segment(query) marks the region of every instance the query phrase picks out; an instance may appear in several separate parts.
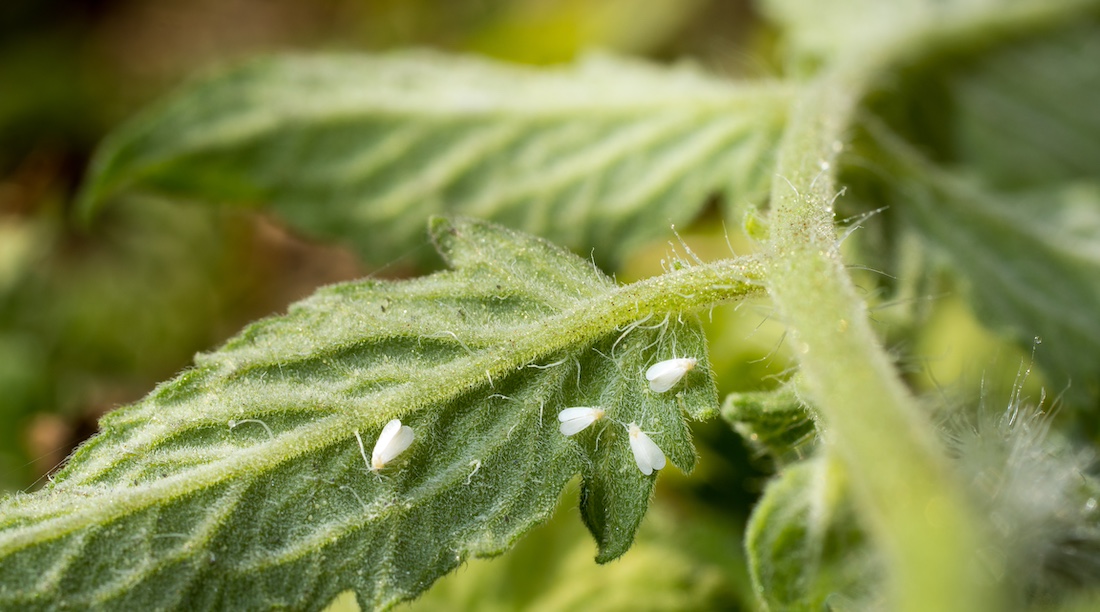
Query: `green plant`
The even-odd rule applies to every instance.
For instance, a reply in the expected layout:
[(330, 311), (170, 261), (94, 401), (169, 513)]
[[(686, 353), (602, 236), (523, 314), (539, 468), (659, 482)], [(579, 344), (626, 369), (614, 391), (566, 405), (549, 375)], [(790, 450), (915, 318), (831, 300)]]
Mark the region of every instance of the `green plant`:
[[(265, 209), (308, 236), (347, 243), (367, 262), (382, 263), (421, 244), (424, 223), (448, 269), (405, 281), (364, 280), (323, 288), (282, 315), (259, 321), (142, 400), (111, 413), (43, 491), (6, 497), (0, 506), (0, 605), (12, 608), (85, 607), (320, 608), (351, 588), (361, 606), (383, 608), (417, 596), (469, 557), (499, 555), (551, 514), (564, 487), (579, 473), (581, 514), (604, 563), (628, 553), (657, 479), (636, 469), (625, 424), (638, 423), (684, 473), (697, 463), (686, 420), (719, 414), (718, 388), (698, 312), (725, 303), (767, 299), (786, 327), (799, 368), (777, 389), (729, 395), (721, 414), (778, 467), (747, 525), (746, 552), (758, 604), (773, 609), (987, 610), (1081, 605), (1100, 572), (1096, 483), (1086, 468), (1100, 381), (1100, 121), (1100, 5), (1081, 1), (814, 3), (774, 0), (762, 7), (783, 33), (786, 79), (754, 82), (726, 81), (689, 66), (665, 68), (598, 56), (568, 68), (536, 70), (432, 53), (274, 57), (226, 70), (194, 84), (115, 132), (102, 146), (82, 193), (79, 209), (89, 217), (114, 199), (141, 195)], [(1065, 388), (1060, 422), (1028, 406), (1021, 377), (1006, 410), (922, 398), (886, 349), (846, 261), (886, 272), (858, 281), (900, 302), (928, 294), (937, 275), (953, 277), (988, 324), (1025, 348), (1042, 338), (1034, 356), (1049, 387)], [(697, 218), (711, 195), (721, 194), (720, 215), (755, 244), (753, 253), (705, 263), (685, 243), (660, 276), (620, 286), (596, 266), (616, 268), (641, 245)], [(395, 417), (414, 427), (414, 444), (388, 467), (374, 471), (366, 454), (383, 425)], [(643, 374), (654, 362), (692, 356), (699, 363), (669, 392), (650, 390)], [(600, 406), (607, 416), (571, 438), (559, 433), (557, 414), (577, 406)], [(901, 335), (928, 323), (920, 307), (889, 313)], [(859, 220), (842, 233), (834, 223), (838, 205)], [(531, 233), (593, 255), (585, 260)]]

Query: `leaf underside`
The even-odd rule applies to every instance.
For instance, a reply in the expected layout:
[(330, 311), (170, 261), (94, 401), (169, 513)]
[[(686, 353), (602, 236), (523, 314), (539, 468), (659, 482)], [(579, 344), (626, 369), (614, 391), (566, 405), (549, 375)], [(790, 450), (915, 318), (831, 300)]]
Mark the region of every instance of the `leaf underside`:
[(693, 220), (712, 195), (723, 194), (731, 207), (760, 202), (767, 193), (774, 151), (785, 112), (788, 88), (769, 83), (735, 85), (685, 65), (669, 69), (598, 55), (561, 69), (535, 70), (472, 57), (455, 57), (421, 51), (372, 56), (342, 55), (279, 56), (245, 64), (192, 85), (114, 133), (99, 149), (81, 199), (87, 214), (121, 191), (136, 191), (185, 199), (269, 209), (295, 228), (315, 236), (345, 240), (370, 263), (383, 264), (422, 245), (422, 224), (431, 214), (458, 213), (497, 221), (587, 253), (598, 245), (596, 255), (612, 265), (641, 242), (665, 235), (669, 224)]
[[(344, 590), (356, 590), (362, 608), (385, 608), (414, 597), (469, 556), (496, 555), (550, 514), (564, 485), (582, 473), (582, 512), (605, 562), (626, 552), (648, 504), (655, 477), (644, 477), (635, 466), (622, 423), (639, 422), (679, 468), (688, 472), (696, 461), (682, 413), (713, 414), (718, 402), (698, 321), (678, 314), (627, 327), (608, 314), (616, 286), (588, 262), (538, 239), (476, 221), (435, 219), (432, 237), (453, 270), (402, 282), (364, 280), (325, 288), (280, 316), (254, 323), (218, 351), (197, 357), (196, 366), (136, 403), (103, 417), (100, 433), (80, 448), (46, 490), (7, 498), (0, 505), (0, 608), (37, 609), (100, 606), (122, 609), (319, 609)], [(416, 431), (412, 446), (377, 475), (368, 471), (354, 433), (361, 432), (367, 455), (384, 423), (398, 417)], [(642, 374), (649, 364), (674, 356), (695, 355), (701, 363), (676, 390), (660, 395), (649, 392)], [(564, 406), (603, 406), (611, 417), (570, 438), (560, 435), (556, 415)]]
[[(875, 109), (888, 119), (891, 128), (871, 127), (879, 151), (872, 153), (890, 178), (877, 205), (891, 205), (962, 279), (972, 305), (983, 319), (1027, 349), (1033, 348), (1052, 388), (1066, 391), (1070, 404), (1092, 407), (1100, 395), (1100, 317), (1100, 171), (1100, 124), (1093, 109), (1100, 105), (1100, 76), (1095, 68), (1100, 60), (1100, 19), (1082, 19), (1037, 39), (1005, 46), (978, 58), (954, 58), (950, 72), (937, 65), (921, 68), (910, 91), (928, 92), (926, 106)], [(946, 108), (953, 130), (937, 139), (926, 135), (944, 132)], [(917, 147), (903, 141), (901, 137), (919, 142)]]

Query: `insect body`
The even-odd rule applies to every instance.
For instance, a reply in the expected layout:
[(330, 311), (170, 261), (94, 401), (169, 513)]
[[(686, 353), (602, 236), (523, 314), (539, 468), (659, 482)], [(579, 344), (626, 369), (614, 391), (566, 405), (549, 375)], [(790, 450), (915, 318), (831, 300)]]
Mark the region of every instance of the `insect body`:
[(698, 362), (696, 358), (675, 358), (661, 361), (648, 368), (645, 374), (651, 390), (659, 393), (667, 391), (677, 384), (688, 372), (695, 368)]
[(666, 464), (666, 458), (661, 450), (637, 424), (632, 422), (627, 427), (629, 435), (629, 443), (639, 470), (645, 475), (650, 475), (655, 470), (662, 469)]
[(596, 407), (575, 407), (562, 410), (557, 417), (561, 423), (560, 428), (561, 433), (567, 436), (571, 436), (583, 430), (604, 417), (606, 413), (603, 409)]
[(411, 427), (402, 425), (399, 419), (393, 419), (386, 424), (381, 432), (372, 452), (371, 461), (371, 470), (377, 472), (408, 448), (414, 440), (414, 433)]

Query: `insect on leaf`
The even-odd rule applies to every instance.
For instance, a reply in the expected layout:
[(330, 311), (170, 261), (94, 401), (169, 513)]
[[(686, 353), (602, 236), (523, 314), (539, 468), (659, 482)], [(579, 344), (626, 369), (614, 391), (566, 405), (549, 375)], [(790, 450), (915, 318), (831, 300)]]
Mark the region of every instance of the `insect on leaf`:
[[(629, 548), (657, 478), (638, 472), (622, 422), (638, 422), (680, 470), (691, 471), (695, 458), (683, 416), (715, 414), (718, 404), (701, 330), (691, 314), (637, 313), (640, 302), (585, 261), (542, 240), (476, 221), (435, 219), (430, 227), (434, 242), (452, 269), (409, 281), (363, 280), (324, 288), (279, 316), (256, 322), (215, 352), (198, 356), (194, 368), (101, 420), (101, 432), (77, 450), (65, 468), (41, 492), (11, 496), (0, 502), (0, 608), (229, 609), (320, 608), (341, 592), (354, 589), (363, 608), (386, 608), (415, 596), (468, 557), (496, 555), (549, 515), (567, 481), (582, 474), (582, 515), (596, 538), (601, 561), (616, 558)], [(653, 363), (685, 352), (699, 359), (698, 376), (676, 394), (650, 394), (643, 373)], [(559, 431), (558, 412), (574, 406), (601, 406), (609, 417), (569, 438)], [(412, 431), (391, 425), (381, 444), (386, 466), (372, 473), (366, 453), (394, 418)]]

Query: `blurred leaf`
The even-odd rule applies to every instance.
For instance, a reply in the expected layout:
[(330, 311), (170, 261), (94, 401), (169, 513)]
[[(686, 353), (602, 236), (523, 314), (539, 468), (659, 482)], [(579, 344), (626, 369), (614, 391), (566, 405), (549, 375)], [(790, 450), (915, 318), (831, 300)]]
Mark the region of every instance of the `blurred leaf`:
[(750, 571), (757, 594), (769, 609), (782, 610), (868, 609), (866, 600), (878, 573), (860, 530), (845, 477), (839, 464), (819, 456), (786, 468), (769, 485), (750, 519), (746, 532), (746, 542)]
[(10, 332), (0, 333), (0, 423), (4, 424), (0, 431), (0, 491), (26, 486), (30, 479), (26, 475), (28, 462), (33, 457), (27, 457), (21, 436), (24, 421), (34, 400), (44, 394), (51, 384), (44, 354), (33, 335)]
[(818, 60), (851, 49), (883, 47), (883, 42), (898, 36), (907, 29), (924, 23), (927, 18), (957, 6), (958, 2), (930, 2), (926, 0), (896, 0), (886, 3), (873, 0), (836, 0), (826, 3), (797, 0), (766, 0), (761, 3), (761, 10), (779, 29), (793, 57), (812, 57)]
[(962, 276), (974, 307), (985, 321), (1026, 348), (1041, 340), (1034, 354), (1051, 384), (1062, 389), (1068, 382), (1071, 399), (1100, 398), (1100, 321), (1094, 314), (1100, 311), (1100, 182), (1083, 182), (1023, 193), (992, 192), (978, 182), (934, 166), (898, 140), (880, 131), (877, 139), (890, 150), (883, 160), (893, 179), (891, 194), (905, 219)]
[(286, 56), (254, 62), (194, 84), (114, 133), (99, 150), (81, 199), (86, 214), (120, 191), (133, 190), (242, 206), (269, 206), (293, 226), (313, 235), (349, 240), (369, 262), (384, 263), (422, 243), (420, 228), (428, 215), (448, 211), (496, 220), (613, 262), (642, 241), (667, 233), (669, 224), (693, 220), (710, 196), (721, 192), (732, 207), (759, 200), (768, 192), (774, 148), (785, 113), (788, 90), (775, 84), (733, 85), (686, 66), (665, 69), (609, 57), (590, 57), (572, 67), (538, 71), (470, 57), (450, 57), (423, 51), (377, 56)]
[[(696, 461), (682, 411), (700, 416), (717, 410), (717, 398), (698, 321), (645, 328), (630, 324), (645, 301), (632, 287), (619, 289), (588, 262), (543, 241), (480, 222), (434, 220), (432, 236), (453, 270), (405, 282), (367, 280), (328, 287), (279, 316), (252, 325), (217, 352), (197, 357), (197, 366), (138, 402), (104, 417), (101, 433), (78, 450), (64, 470), (40, 493), (7, 497), (0, 509), (0, 606), (30, 608), (107, 606), (134, 609), (316, 607), (353, 588), (365, 607), (383, 607), (414, 597), (469, 556), (497, 555), (549, 514), (564, 484), (579, 471), (584, 477), (582, 512), (600, 547), (599, 560), (611, 560), (626, 551), (646, 509), (656, 475), (644, 477), (635, 466), (622, 422), (638, 421), (679, 468), (690, 471)], [(417, 432), (413, 446), (380, 476), (368, 473), (359, 431), (370, 445), (385, 422), (400, 416)], [(699, 356), (700, 364), (676, 394), (651, 394), (641, 375), (647, 365), (674, 352)], [(556, 416), (561, 407), (602, 405), (610, 418), (571, 439), (559, 434)]]
[[(895, 0), (891, 2), (879, 2), (875, 0), (836, 0), (826, 3), (801, 0), (766, 0), (760, 10), (780, 27), (793, 59), (815, 62), (840, 56), (874, 54), (863, 59), (890, 59), (888, 51), (899, 45), (928, 43), (940, 36), (949, 39), (960, 32), (967, 31), (967, 44), (980, 44), (1003, 35), (1000, 25), (1016, 20), (1027, 23), (1026, 28), (1040, 27), (1049, 20), (1057, 20), (1081, 12), (1082, 8), (1096, 5), (1095, 0), (997, 0), (976, 2), (972, 0)], [(932, 49), (924, 48), (908, 56), (925, 54)]]
[[(900, 242), (899, 236), (913, 230), (961, 279), (973, 308), (986, 324), (1027, 351), (1040, 339), (1035, 355), (1053, 389), (1069, 388), (1070, 403), (1091, 407), (1100, 395), (1100, 321), (1094, 314), (1100, 310), (1100, 140), (1100, 68), (1100, 15), (1084, 16), (1072, 22), (975, 54), (965, 50), (932, 57), (906, 71), (895, 89), (875, 94), (866, 122), (871, 142), (857, 162), (874, 169), (873, 186), (863, 194), (876, 207), (889, 206), (900, 222), (889, 236), (892, 243)], [(867, 179), (852, 168), (853, 183)]]
[(1062, 604), (1056, 607), (1052, 605), (1049, 609), (1053, 612), (1093, 612), (1100, 608), (1100, 589), (1093, 588), (1072, 595), (1069, 601)]
[(232, 243), (247, 219), (147, 200), (121, 202), (104, 220), (93, 240), (87, 235), (75, 235), (63, 221), (44, 212), (19, 224), (26, 230), (21, 240), (10, 234), (0, 237), (0, 252), (20, 245), (17, 269), (11, 270), (6, 295), (0, 292), (0, 342), (11, 359), (0, 367), (0, 413), (6, 416), (4, 434), (20, 440), (2, 446), (13, 453), (34, 450), (34, 456), (21, 456), (12, 464), (20, 466), (5, 474), (4, 489), (25, 487), (57, 463), (53, 458), (33, 467), (41, 455), (58, 451), (63, 457), (77, 440), (59, 440), (49, 448), (26, 448), (25, 428), (34, 413), (58, 414), (77, 431), (91, 425), (101, 412), (139, 397), (159, 378), (169, 376), (190, 361), (196, 351), (224, 340), (230, 310), (243, 307), (235, 292), (244, 292), (255, 280), (256, 266), (247, 266), (241, 245)]
[(762, 454), (768, 454), (780, 464), (803, 458), (808, 452), (816, 437), (816, 428), (811, 413), (799, 397), (794, 383), (788, 383), (775, 390), (765, 391), (732, 393), (727, 396), (721, 409), (722, 416), (746, 441), (749, 445)]
[(26, 278), (33, 275), (47, 240), (40, 226), (17, 219), (0, 217), (0, 422), (3, 426), (0, 430), (0, 490), (9, 490), (30, 484), (25, 476), (28, 460), (20, 438), (23, 422), (35, 400), (45, 393), (51, 383), (44, 347), (31, 331), (10, 324), (11, 312), (18, 307), (19, 297), (16, 293)]
[(1096, 183), (1100, 172), (1100, 90), (1100, 11), (1036, 38), (1005, 46), (941, 73), (953, 139), (947, 144), (946, 163), (959, 166), (968, 175), (978, 175), (983, 183), (997, 190), (1028, 192), (1085, 180)]
[(31, 267), (41, 256), (45, 240), (39, 227), (31, 223), (0, 217), (0, 309), (9, 301), (9, 295), (16, 287), (20, 280), (31, 272)]

